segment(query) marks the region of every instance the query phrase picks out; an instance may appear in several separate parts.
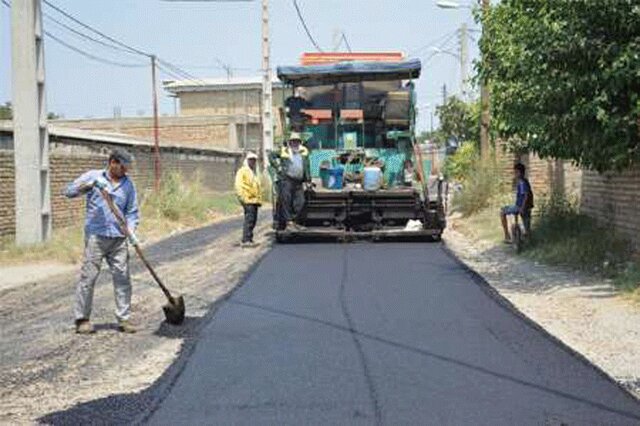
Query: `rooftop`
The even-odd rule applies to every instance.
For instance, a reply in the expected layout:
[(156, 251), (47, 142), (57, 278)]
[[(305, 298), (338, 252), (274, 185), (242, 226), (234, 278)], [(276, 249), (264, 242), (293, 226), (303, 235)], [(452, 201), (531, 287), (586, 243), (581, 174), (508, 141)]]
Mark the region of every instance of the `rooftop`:
[[(209, 78), (194, 80), (167, 80), (163, 81), (163, 85), (164, 89), (172, 94), (187, 92), (227, 91), (249, 89), (261, 90), (262, 86), (262, 76), (252, 76), (250, 77), (237, 77), (209, 79)], [(283, 87), (282, 83), (275, 78), (272, 82), (273, 87)]]

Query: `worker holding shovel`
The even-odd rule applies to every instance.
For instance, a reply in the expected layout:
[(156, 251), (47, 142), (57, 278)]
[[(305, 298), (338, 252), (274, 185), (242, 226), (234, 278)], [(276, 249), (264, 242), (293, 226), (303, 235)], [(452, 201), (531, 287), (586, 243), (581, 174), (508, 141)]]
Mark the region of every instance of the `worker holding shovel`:
[(89, 334), (95, 331), (89, 320), (92, 308), (94, 287), (100, 271), (103, 259), (108, 263), (113, 279), (116, 307), (116, 315), (119, 331), (127, 333), (135, 333), (136, 329), (129, 322), (130, 317), (132, 288), (130, 279), (128, 245), (126, 236), (101, 191), (107, 193), (122, 213), (129, 231), (129, 242), (137, 247), (137, 243), (134, 231), (139, 222), (139, 217), (136, 192), (133, 182), (127, 175), (127, 171), (132, 161), (132, 156), (124, 149), (115, 149), (110, 153), (107, 168), (103, 170), (92, 170), (85, 173), (68, 186), (65, 195), (70, 198), (86, 194), (85, 242), (84, 258), (79, 279), (76, 289), (75, 316), (76, 333)]

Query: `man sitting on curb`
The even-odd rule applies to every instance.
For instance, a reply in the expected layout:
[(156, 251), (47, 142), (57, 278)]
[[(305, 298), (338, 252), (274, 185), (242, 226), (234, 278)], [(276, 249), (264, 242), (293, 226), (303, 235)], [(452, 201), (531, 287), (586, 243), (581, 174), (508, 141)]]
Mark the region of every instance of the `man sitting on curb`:
[(92, 308), (94, 287), (100, 271), (103, 259), (105, 259), (111, 271), (115, 293), (116, 310), (115, 315), (118, 321), (118, 328), (121, 332), (132, 333), (136, 331), (129, 321), (130, 316), (132, 288), (130, 279), (128, 245), (117, 220), (110, 210), (100, 191), (108, 192), (115, 204), (121, 211), (131, 232), (131, 244), (137, 244), (134, 231), (139, 222), (138, 206), (135, 186), (126, 173), (132, 161), (131, 155), (126, 150), (116, 149), (110, 153), (106, 170), (92, 170), (85, 173), (68, 186), (65, 195), (70, 199), (86, 193), (85, 245), (84, 258), (76, 291), (75, 316), (76, 333), (89, 334), (95, 331), (89, 320)]
[(262, 189), (259, 176), (257, 172), (257, 155), (250, 151), (246, 156), (243, 166), (238, 171), (235, 178), (235, 188), (237, 196), (244, 210), (244, 219), (243, 232), (241, 244), (242, 247), (254, 247), (257, 245), (253, 240), (253, 232), (256, 225), (258, 214), (258, 210), (261, 205), (262, 195)]
[(526, 167), (520, 163), (514, 164), (514, 173), (517, 180), (516, 187), (516, 196), (515, 205), (505, 206), (501, 209), (501, 222), (504, 233), (504, 243), (511, 244), (511, 237), (508, 230), (507, 217), (509, 215), (520, 215), (525, 226), (525, 232), (529, 232), (530, 219), (531, 215), (531, 211), (534, 206), (533, 201), (533, 194), (530, 183), (525, 177)]

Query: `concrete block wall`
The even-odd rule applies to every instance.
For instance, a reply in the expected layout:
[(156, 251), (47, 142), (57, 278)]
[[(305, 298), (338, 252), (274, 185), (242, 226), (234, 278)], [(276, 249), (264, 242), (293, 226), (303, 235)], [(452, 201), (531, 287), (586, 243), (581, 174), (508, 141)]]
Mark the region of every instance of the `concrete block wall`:
[[(86, 171), (105, 167), (109, 151), (117, 145), (90, 141), (64, 139), (53, 137), (50, 146), (51, 188), (51, 199), (54, 229), (83, 222), (84, 214), (84, 197), (69, 200), (62, 194), (69, 183)], [(188, 180), (200, 177), (204, 190), (210, 192), (229, 191), (233, 189), (234, 174), (241, 162), (240, 153), (222, 153), (203, 150), (194, 150), (165, 147), (161, 150), (162, 170), (163, 174), (176, 171)], [(0, 150), (0, 229), (0, 237), (15, 234), (15, 199), (13, 150)], [(152, 147), (147, 145), (123, 146), (130, 151), (136, 159), (130, 174), (136, 185), (139, 198), (143, 198), (154, 186), (154, 160)]]
[[(159, 134), (161, 146), (170, 140), (173, 145), (177, 144), (181, 146), (203, 148), (215, 148), (238, 149), (238, 142), (230, 133), (230, 127), (235, 126), (236, 119), (232, 117), (159, 117)], [(55, 126), (111, 133), (118, 133), (151, 141), (154, 137), (153, 119), (149, 116), (139, 118), (103, 119), (71, 120), (57, 120), (51, 123)]]

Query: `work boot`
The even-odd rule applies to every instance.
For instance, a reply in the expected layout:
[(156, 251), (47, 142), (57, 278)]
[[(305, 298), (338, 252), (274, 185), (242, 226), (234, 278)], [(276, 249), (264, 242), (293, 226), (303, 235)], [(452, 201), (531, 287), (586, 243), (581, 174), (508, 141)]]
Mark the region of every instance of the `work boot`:
[(287, 229), (293, 230), (296, 231), (300, 231), (305, 230), (305, 227), (293, 221), (292, 221), (287, 224)]
[(118, 330), (121, 332), (131, 334), (136, 333), (136, 328), (132, 326), (130, 322), (127, 320), (120, 320), (118, 324)]
[(88, 319), (82, 319), (80, 320), (76, 320), (75, 324), (76, 326), (76, 333), (79, 334), (91, 334), (95, 332), (95, 330), (93, 326)]

